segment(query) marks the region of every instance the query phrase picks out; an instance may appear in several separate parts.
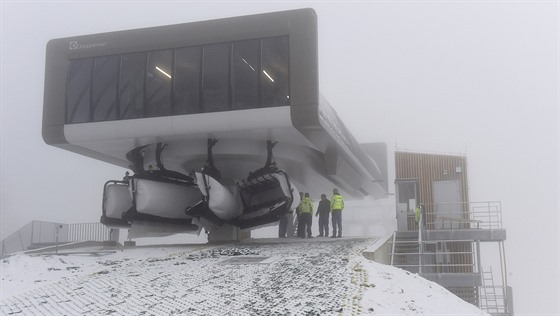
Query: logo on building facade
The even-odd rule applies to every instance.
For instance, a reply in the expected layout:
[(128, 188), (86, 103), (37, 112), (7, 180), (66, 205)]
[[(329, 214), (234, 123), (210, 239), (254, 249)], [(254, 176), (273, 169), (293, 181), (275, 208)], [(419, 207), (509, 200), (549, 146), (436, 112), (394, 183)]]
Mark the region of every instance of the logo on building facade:
[(90, 49), (90, 48), (103, 47), (107, 46), (107, 42), (89, 43), (86, 44), (78, 43), (78, 41), (72, 41), (70, 42), (69, 43), (69, 49), (71, 50)]

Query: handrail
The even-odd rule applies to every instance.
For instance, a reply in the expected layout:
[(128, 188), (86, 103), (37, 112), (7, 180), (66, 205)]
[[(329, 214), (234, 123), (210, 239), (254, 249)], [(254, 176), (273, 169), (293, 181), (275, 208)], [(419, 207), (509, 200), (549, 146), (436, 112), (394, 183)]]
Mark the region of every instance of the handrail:
[(394, 262), (394, 256), (396, 240), (396, 230), (393, 234), (392, 239), (392, 245), (391, 256), (391, 260), (390, 265), (393, 266)]
[[(436, 262), (430, 263), (430, 257), (437, 256), (443, 256), (448, 258), (451, 256), (459, 256), (470, 255), (474, 256), (477, 248), (473, 247), (471, 251), (442, 251), (438, 250), (432, 251), (426, 251), (425, 246), (435, 244), (431, 241), (423, 240), (422, 236), (419, 234), (419, 240), (393, 241), (391, 256), (391, 265), (396, 267), (405, 268), (410, 268), (418, 271), (419, 274), (427, 273), (434, 268), (438, 268), (438, 273), (458, 273), (452, 270), (454, 268), (469, 268), (469, 273), (480, 273), (477, 261), (473, 259), (473, 261), (469, 263), (452, 263)], [(411, 247), (415, 245), (419, 246), (418, 252), (396, 252), (395, 248), (399, 245)], [(472, 240), (457, 239), (458, 240), (453, 240), (445, 241), (445, 243), (468, 242), (472, 244)], [(398, 260), (399, 256), (410, 258), (408, 262), (400, 264)], [(419, 263), (409, 263), (415, 261), (416, 256), (418, 257), (417, 262)]]
[[(511, 315), (511, 311), (508, 305), (508, 287), (503, 285), (495, 285), (493, 286), (480, 286), (481, 291), (481, 295), (480, 299), (479, 308), (491, 314), (498, 314)], [(492, 290), (491, 297), (487, 295), (486, 290), (488, 289)]]
[[(445, 220), (452, 220), (450, 229), (457, 228), (480, 229), (502, 229), (502, 210), (500, 201), (487, 201), (483, 202), (464, 202), (460, 203), (454, 202), (446, 202), (430, 204), (424, 204), (424, 208), (426, 212), (426, 221), (424, 226), (428, 229), (448, 229), (445, 225)], [(472, 227), (472, 224), (476, 224), (476, 227)], [(459, 223), (452, 223), (456, 221)]]
[(448, 255), (454, 254), (452, 255), (463, 254), (471, 254), (474, 252), (443, 252), (437, 251), (439, 252), (425, 252), (421, 254), (422, 253), (408, 253), (402, 252), (396, 253), (392, 253), (390, 254), (401, 255), (421, 255), (426, 256), (435, 254), (442, 255)]
[[(443, 264), (445, 265), (439, 264), (424, 264), (424, 267), (436, 267), (440, 268), (451, 267), (470, 267), (474, 265), (470, 264)], [(398, 267), (417, 267), (417, 265), (415, 265), (409, 264), (411, 265), (403, 264), (398, 264), (393, 266)], [(471, 272), (474, 273), (479, 273), (477, 272)], [(453, 274), (457, 272), (452, 272)], [(452, 273), (450, 272), (449, 272), (450, 274)]]
[[(447, 239), (444, 241), (448, 243), (451, 242), (474, 242), (474, 240), (470, 239)], [(403, 244), (407, 243), (411, 244), (415, 244), (419, 241), (415, 240), (403, 240), (399, 241), (395, 241), (395, 243), (399, 244)], [(441, 242), (442, 241), (427, 240), (423, 240), (423, 243), (426, 244), (431, 244), (439, 242)]]
[[(423, 244), (422, 239), (423, 223), (424, 225), (423, 220), (424, 214), (420, 214), (419, 219), (418, 226), (419, 224), (418, 234), (419, 254), (420, 252), (419, 261), (419, 267), (418, 267), (420, 275), (422, 272), (422, 268), (423, 264), (422, 260), (423, 256)], [(421, 211), (421, 212), (425, 212), (425, 211), (422, 206)]]

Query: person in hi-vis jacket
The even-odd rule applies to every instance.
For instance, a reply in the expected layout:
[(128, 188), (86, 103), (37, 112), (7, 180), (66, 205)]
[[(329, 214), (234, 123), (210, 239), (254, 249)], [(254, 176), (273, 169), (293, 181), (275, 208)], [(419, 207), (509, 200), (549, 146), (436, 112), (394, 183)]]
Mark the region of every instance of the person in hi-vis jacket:
[[(331, 238), (335, 238), (336, 237), (340, 238), (342, 234), (342, 211), (344, 208), (344, 201), (337, 188), (333, 189), (333, 195), (331, 199), (331, 208), (332, 220), (333, 232)], [(337, 227), (338, 229), (338, 235), (337, 232)]]

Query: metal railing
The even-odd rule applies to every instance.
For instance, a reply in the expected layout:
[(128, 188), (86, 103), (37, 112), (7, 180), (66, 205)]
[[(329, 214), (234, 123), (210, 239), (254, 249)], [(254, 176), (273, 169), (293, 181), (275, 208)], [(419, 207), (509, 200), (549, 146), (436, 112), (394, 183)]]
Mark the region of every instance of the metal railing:
[(111, 230), (99, 222), (91, 223), (66, 224), (41, 221), (32, 221), (10, 235), (2, 241), (2, 257), (6, 255), (28, 250), (33, 247), (39, 247), (42, 245), (84, 241), (106, 241), (111, 239)]
[(423, 214), (421, 214), (418, 223), (420, 228), (418, 231), (418, 240), (419, 254), (418, 261), (419, 265), (418, 270), (419, 268), (419, 273), (422, 273), (422, 269), (424, 260), (423, 261), (424, 253), (424, 249), (423, 236), (424, 232), (423, 228), (425, 224), (424, 222), (424, 218)]
[[(392, 261), (392, 265), (412, 272), (425, 273), (456, 273), (460, 271), (471, 273), (479, 273), (479, 271), (476, 248), (472, 240), (452, 240), (439, 243), (440, 244), (460, 243), (471, 244), (470, 250), (462, 251), (442, 250), (438, 249), (438, 243), (429, 241), (420, 241), (416, 240), (410, 241), (399, 241), (393, 240), (393, 250), (391, 254)], [(473, 258), (469, 261), (461, 260), (460, 256)], [(404, 248), (406, 251), (400, 251)]]
[(426, 218), (425, 228), (430, 230), (447, 229), (503, 229), (502, 222), (502, 210), (500, 201), (488, 201), (484, 202), (447, 203), (425, 204)]
[(94, 223), (86, 223), (68, 224), (68, 241), (105, 241), (110, 240), (111, 234), (111, 230), (104, 225), (98, 222)]
[(420, 215), (418, 222), (410, 222), (411, 218), (408, 218), (408, 229), (417, 230), (417, 240), (398, 240), (395, 233), (393, 240), (391, 259), (391, 265), (425, 276), (436, 274), (441, 275), (447, 273), (453, 274), (466, 273), (466, 277), (471, 276), (475, 283), (468, 282), (471, 286), (458, 286), (454, 293), (466, 301), (476, 305), (492, 315), (513, 315), (512, 292), (511, 287), (507, 286), (507, 277), (503, 241), (499, 241), (500, 251), (500, 261), (501, 281), (506, 285), (494, 285), (493, 275), (486, 276), (481, 267), (480, 248), (480, 241), (472, 240), (426, 240), (426, 230), (476, 229), (499, 230), (503, 229), (502, 218), (501, 201), (488, 201), (486, 202), (448, 203), (428, 204), (424, 205), (425, 214)]
[[(479, 244), (470, 240), (457, 240), (438, 242), (411, 240), (401, 241), (393, 239), (393, 249), (391, 255), (392, 265), (420, 275), (429, 279), (437, 275), (437, 279), (431, 279), (446, 287), (443, 276), (463, 273), (470, 281), (460, 287), (456, 284), (448, 289), (464, 300), (475, 305), (492, 315), (513, 315), (512, 290), (508, 285), (494, 284), (494, 274), (482, 270), (480, 263)], [(454, 243), (471, 244), (471, 250), (463, 251), (456, 251), (438, 250), (437, 243), (441, 244)], [(472, 260), (462, 260), (466, 257)]]

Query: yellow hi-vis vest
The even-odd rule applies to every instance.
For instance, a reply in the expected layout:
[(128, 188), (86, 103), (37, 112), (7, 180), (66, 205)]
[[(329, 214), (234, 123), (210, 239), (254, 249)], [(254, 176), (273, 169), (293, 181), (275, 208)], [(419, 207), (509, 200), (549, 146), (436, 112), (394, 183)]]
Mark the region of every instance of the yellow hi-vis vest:
[(344, 208), (344, 204), (343, 199), (341, 195), (335, 194), (337, 195), (333, 195), (331, 199), (331, 210), (341, 210)]
[(415, 210), (415, 217), (416, 223), (419, 223), (421, 218), (423, 217), (424, 208), (423, 205), (418, 205), (416, 209)]
[(303, 214), (307, 213), (311, 213), (313, 212), (313, 208), (311, 200), (307, 197), (305, 197), (301, 203), (299, 207), (300, 209), (300, 213)]

